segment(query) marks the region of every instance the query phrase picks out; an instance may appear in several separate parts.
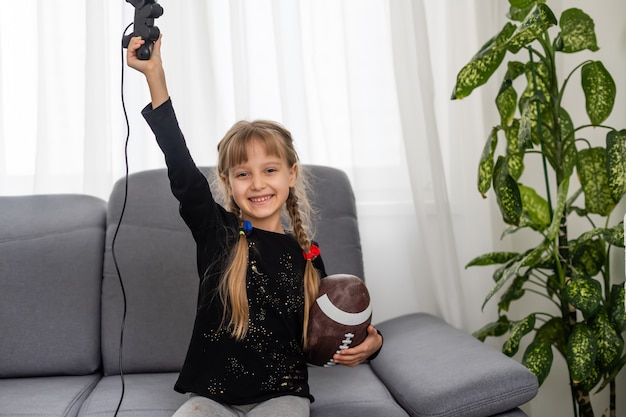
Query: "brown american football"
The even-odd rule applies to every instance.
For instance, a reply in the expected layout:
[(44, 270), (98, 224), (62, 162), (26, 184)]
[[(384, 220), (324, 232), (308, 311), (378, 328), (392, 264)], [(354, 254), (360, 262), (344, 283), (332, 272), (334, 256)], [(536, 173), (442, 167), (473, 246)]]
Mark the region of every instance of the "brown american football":
[(367, 336), (367, 329), (371, 321), (372, 313), (369, 293), (363, 281), (357, 276), (345, 274), (334, 274), (322, 279), (320, 283), (319, 294), (309, 313), (307, 358), (309, 363), (319, 366), (334, 366), (333, 355), (344, 349), (356, 346), (363, 342)]

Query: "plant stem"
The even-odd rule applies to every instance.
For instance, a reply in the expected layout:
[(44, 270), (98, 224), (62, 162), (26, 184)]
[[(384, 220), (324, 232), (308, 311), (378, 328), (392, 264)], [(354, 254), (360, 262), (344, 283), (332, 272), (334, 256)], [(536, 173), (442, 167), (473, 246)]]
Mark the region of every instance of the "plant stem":
[[(604, 280), (605, 300), (611, 300), (611, 275), (610, 260), (610, 256), (612, 245), (608, 244), (606, 252), (604, 270)], [(607, 228), (610, 215), (608, 215), (605, 224), (605, 228)]]
[[(560, 118), (562, 93), (559, 89), (556, 69), (555, 50), (551, 45), (547, 33), (544, 40), (539, 39), (546, 54), (546, 58), (550, 63), (547, 69), (549, 80), (547, 85), (551, 87), (549, 91), (550, 99), (549, 103), (552, 126), (552, 134), (555, 142), (554, 157), (554, 166), (557, 188), (565, 179), (566, 173), (564, 169), (564, 146), (565, 142), (562, 137), (562, 131)], [(572, 270), (572, 263), (568, 237), (567, 216), (567, 207), (563, 212), (551, 213), (551, 219), (555, 216), (560, 216), (560, 225), (558, 235), (558, 258), (556, 272), (560, 274), (562, 285), (566, 285), (570, 278)], [(579, 413), (581, 417), (593, 417), (593, 410), (591, 406), (589, 394), (576, 384), (572, 384), (572, 398), (576, 398)], [(561, 299), (562, 310), (567, 339), (577, 320), (577, 311), (566, 299)], [(542, 132), (542, 119), (538, 102), (537, 105), (537, 122), (542, 149), (546, 184), (548, 184), (546, 161)], [(534, 66), (531, 53), (531, 67)], [(549, 186), (547, 187), (548, 197), (550, 196)], [(534, 85), (536, 91), (537, 85), (535, 80)], [(553, 204), (549, 203), (550, 209)]]
[(574, 68), (568, 75), (565, 79), (562, 86), (561, 90), (559, 94), (559, 107), (564, 94), (565, 90), (568, 83), (573, 74), (581, 67), (586, 64), (593, 61), (589, 60), (588, 60), (581, 63)]
[(575, 384), (574, 386), (577, 396), (577, 401), (580, 413), (580, 417), (594, 417), (594, 412), (590, 400), (589, 393), (583, 390)]
[[(543, 137), (541, 111), (540, 106), (538, 101), (535, 101), (536, 110), (537, 114), (537, 121), (538, 133), (541, 146), (542, 162), (547, 195), (550, 220), (552, 220), (554, 214), (553, 213), (550, 188), (549, 181), (547, 173), (548, 173), (547, 162), (545, 154)], [(534, 94), (536, 95), (538, 91), (537, 86), (537, 79), (536, 81), (537, 74), (535, 68), (533, 56), (533, 50), (529, 48), (529, 55), (531, 67), (532, 81), (533, 82)]]
[(610, 407), (609, 416), (612, 417), (616, 417), (616, 383), (614, 379), (610, 382)]

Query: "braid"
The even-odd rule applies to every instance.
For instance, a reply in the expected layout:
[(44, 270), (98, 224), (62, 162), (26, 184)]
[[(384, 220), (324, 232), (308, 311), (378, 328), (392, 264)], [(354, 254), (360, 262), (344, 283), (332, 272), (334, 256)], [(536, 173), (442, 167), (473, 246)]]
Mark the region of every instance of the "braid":
[[(319, 289), (319, 276), (311, 260), (307, 260), (304, 273), (304, 311), (303, 334), (303, 341), (304, 349), (307, 349), (309, 314), (310, 309), (318, 295)], [(297, 195), (291, 189), (286, 202), (286, 207), (292, 223), (293, 233), (303, 252), (309, 252), (311, 247), (311, 241), (305, 231), (302, 220)]]
[(298, 197), (294, 191), (290, 189), (289, 195), (286, 201), (286, 208), (292, 223), (293, 234), (300, 246), (305, 252), (309, 251), (311, 242), (305, 230), (299, 208), (299, 201)]

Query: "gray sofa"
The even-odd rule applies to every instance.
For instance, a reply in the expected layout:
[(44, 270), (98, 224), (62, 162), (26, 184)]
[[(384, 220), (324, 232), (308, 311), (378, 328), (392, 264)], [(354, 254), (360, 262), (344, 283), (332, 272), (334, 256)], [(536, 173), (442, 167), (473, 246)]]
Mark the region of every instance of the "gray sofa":
[[(124, 199), (126, 181), (120, 180), (113, 189), (109, 202), (85, 195), (45, 195), (0, 197), (0, 416), (70, 416), (93, 417), (114, 416), (123, 388), (124, 398), (118, 415), (127, 417), (170, 416), (186, 398), (171, 389), (185, 353), (194, 316), (197, 285), (193, 242), (177, 211), (177, 201), (171, 196), (165, 170), (152, 170), (131, 175), (128, 182), (128, 196), (124, 217), (115, 241), (115, 255), (124, 287), (122, 292), (111, 248)], [(357, 367), (310, 368), (310, 388), (316, 399), (312, 406), (312, 417), (479, 416), (525, 416), (517, 407), (537, 395), (537, 379), (523, 366), (431, 315), (417, 313), (375, 324), (385, 336), (385, 346), (377, 359)], [(345, 173), (326, 167), (310, 166), (316, 195), (314, 201), (321, 217), (316, 238), (323, 250), (327, 272), (364, 276), (354, 198)], [(123, 325), (123, 355), (119, 352), (125, 296), (127, 312)], [(124, 378), (120, 377), (120, 356)]]

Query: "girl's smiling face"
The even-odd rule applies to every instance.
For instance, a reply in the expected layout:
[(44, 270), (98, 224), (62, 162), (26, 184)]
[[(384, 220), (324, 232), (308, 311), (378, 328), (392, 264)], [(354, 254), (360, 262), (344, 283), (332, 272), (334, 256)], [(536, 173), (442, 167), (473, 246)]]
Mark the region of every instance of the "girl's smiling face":
[(283, 206), (289, 195), (289, 189), (295, 185), (297, 174), (297, 165), (289, 166), (281, 156), (268, 154), (263, 142), (257, 138), (253, 138), (246, 145), (247, 160), (235, 166), (228, 170), (228, 177), (226, 181), (227, 190), (241, 210), (244, 220), (249, 220), (254, 227), (265, 230), (280, 233), (284, 233), (281, 223), (281, 214)]

